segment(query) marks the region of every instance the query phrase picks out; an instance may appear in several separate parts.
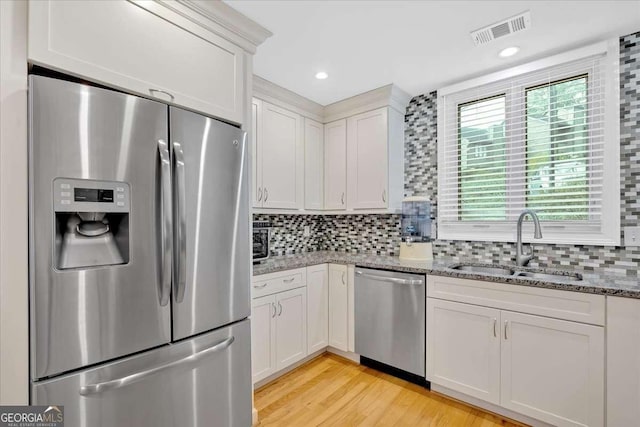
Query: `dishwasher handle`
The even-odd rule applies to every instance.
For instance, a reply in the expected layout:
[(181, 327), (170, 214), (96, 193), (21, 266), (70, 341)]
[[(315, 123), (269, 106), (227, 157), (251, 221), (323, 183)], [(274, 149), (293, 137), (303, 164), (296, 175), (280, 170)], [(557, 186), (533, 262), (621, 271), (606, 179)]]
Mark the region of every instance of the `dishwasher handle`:
[(382, 276), (366, 273), (357, 269), (356, 275), (361, 277), (379, 281), (389, 282), (394, 284), (405, 285), (420, 285), (424, 284), (424, 280), (420, 279), (403, 279), (399, 278)]

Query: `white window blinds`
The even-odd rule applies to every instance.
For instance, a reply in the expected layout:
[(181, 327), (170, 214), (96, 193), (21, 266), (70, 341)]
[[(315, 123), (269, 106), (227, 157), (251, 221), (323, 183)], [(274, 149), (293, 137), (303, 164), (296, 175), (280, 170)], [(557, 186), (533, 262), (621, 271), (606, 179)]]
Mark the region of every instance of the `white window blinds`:
[[(604, 195), (607, 191), (619, 192), (619, 178), (613, 182), (605, 176), (607, 149), (607, 119), (607, 100), (608, 76), (606, 54), (602, 53), (524, 73), (440, 96), (438, 108), (439, 122), (439, 175), (438, 212), (440, 237), (475, 239), (474, 232), (487, 234), (485, 240), (511, 240), (513, 224), (524, 209), (533, 209), (547, 226), (547, 231), (557, 231), (575, 243), (575, 233), (581, 233), (589, 243), (603, 242), (604, 223), (609, 212)], [(553, 237), (551, 232), (549, 241), (564, 241)]]

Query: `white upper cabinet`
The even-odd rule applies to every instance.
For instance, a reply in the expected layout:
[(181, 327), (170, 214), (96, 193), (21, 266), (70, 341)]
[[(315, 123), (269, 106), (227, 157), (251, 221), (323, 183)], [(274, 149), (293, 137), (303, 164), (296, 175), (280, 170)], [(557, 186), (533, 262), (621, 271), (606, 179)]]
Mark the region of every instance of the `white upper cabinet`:
[(323, 139), (324, 132), (323, 125), (306, 117), (304, 120), (304, 133), (305, 163), (304, 167), (305, 175), (305, 202), (304, 207), (308, 210), (319, 210), (323, 209), (323, 191), (324, 185), (323, 181), (324, 155), (324, 137)]
[(28, 58), (33, 63), (81, 77), (130, 92), (157, 99), (237, 123), (243, 123), (245, 112), (245, 75), (250, 57), (243, 49), (202, 26), (196, 24), (173, 10), (184, 6), (150, 2), (135, 3), (123, 0), (105, 1), (48, 1), (29, 1)]
[[(257, 147), (253, 148), (256, 159), (253, 169), (258, 184), (254, 194), (254, 207), (260, 209), (324, 211), (328, 214), (348, 211), (386, 213), (399, 211), (404, 194), (404, 112), (411, 97), (392, 84), (324, 107), (256, 76), (253, 87), (257, 103), (252, 120), (257, 121)], [(295, 139), (295, 117), (302, 125), (301, 137), (304, 153), (300, 154)]]
[(257, 152), (257, 161), (260, 165), (262, 177), (258, 177), (259, 186), (257, 194), (262, 194), (262, 207), (267, 208), (292, 209), (303, 209), (304, 187), (304, 151), (302, 117), (295, 113), (263, 101), (261, 114), (258, 118), (258, 123), (261, 123), (258, 129)]
[(324, 152), (324, 208), (328, 210), (342, 210), (346, 209), (347, 203), (347, 131), (346, 119), (342, 119), (325, 125)]
[(262, 191), (262, 164), (260, 154), (260, 147), (258, 143), (258, 138), (261, 137), (261, 131), (259, 129), (262, 123), (262, 103), (259, 99), (252, 98), (252, 124), (250, 138), (251, 144), (251, 148), (253, 155), (251, 156), (252, 162), (252, 169), (253, 173), (251, 177), (253, 207), (262, 207), (262, 200), (263, 196)]
[(404, 130), (403, 115), (390, 108), (385, 107), (347, 118), (347, 209), (399, 209), (403, 194)]
[(387, 156), (387, 108), (372, 111), (348, 118), (348, 138), (347, 149), (349, 166), (348, 171), (348, 207), (354, 209), (365, 209), (386, 208), (388, 192), (387, 178), (388, 174)]

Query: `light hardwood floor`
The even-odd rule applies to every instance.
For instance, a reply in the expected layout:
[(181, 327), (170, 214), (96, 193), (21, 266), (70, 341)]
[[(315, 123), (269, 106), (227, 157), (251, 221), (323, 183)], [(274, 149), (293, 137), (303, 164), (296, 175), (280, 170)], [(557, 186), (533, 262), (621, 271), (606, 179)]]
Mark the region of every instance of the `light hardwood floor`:
[(352, 362), (335, 355), (326, 353), (256, 391), (255, 404), (259, 418), (259, 426), (285, 426), (290, 427), (325, 426), (465, 426), (482, 427), (505, 426), (514, 427), (522, 425), (447, 398), (418, 386)]

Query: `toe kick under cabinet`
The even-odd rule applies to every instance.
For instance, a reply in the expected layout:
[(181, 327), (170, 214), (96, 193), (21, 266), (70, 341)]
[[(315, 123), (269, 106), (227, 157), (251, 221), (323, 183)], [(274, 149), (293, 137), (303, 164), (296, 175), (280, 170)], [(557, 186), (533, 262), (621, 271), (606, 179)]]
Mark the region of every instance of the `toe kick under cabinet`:
[(604, 389), (605, 371), (604, 346), (605, 296), (445, 277), (429, 276), (427, 282), (427, 379), (432, 383), (446, 388), (556, 426), (604, 426)]

